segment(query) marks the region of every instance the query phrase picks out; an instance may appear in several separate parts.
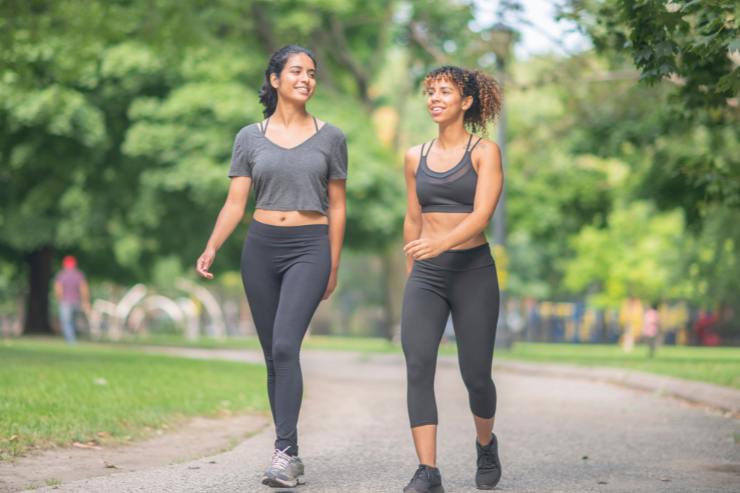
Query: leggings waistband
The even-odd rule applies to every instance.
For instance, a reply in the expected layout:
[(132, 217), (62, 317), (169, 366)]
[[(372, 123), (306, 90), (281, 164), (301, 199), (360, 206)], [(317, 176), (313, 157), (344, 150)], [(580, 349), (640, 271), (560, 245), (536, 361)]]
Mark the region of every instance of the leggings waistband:
[(276, 226), (263, 223), (256, 220), (252, 219), (248, 228), (248, 234), (256, 234), (260, 236), (279, 238), (290, 238), (303, 237), (307, 238), (328, 236), (328, 224), (314, 224), (294, 226)]
[(484, 267), (494, 264), (493, 258), (490, 251), (490, 247), (488, 243), (483, 244), (469, 249), (457, 250), (448, 250), (435, 257), (415, 262), (425, 266), (446, 270), (462, 271)]

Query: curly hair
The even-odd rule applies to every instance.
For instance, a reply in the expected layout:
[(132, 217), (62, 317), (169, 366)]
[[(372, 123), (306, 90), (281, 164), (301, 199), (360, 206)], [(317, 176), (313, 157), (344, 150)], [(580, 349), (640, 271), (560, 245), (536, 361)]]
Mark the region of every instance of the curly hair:
[(478, 70), (470, 70), (455, 66), (446, 65), (430, 71), (425, 77), (423, 83), (425, 88), (429, 87), (432, 83), (441, 79), (446, 79), (458, 87), (463, 97), (472, 96), (473, 102), (464, 115), (464, 123), (473, 133), (484, 132), (489, 124), (493, 122), (500, 113), (502, 104), (502, 96), (499, 84), (490, 76)]

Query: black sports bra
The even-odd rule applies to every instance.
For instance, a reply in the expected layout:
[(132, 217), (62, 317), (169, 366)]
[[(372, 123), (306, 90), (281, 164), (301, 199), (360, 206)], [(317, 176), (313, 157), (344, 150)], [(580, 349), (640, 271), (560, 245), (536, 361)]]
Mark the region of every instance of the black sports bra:
[(445, 172), (436, 172), (430, 169), (427, 164), (428, 153), (433, 144), (434, 140), (431, 141), (426, 153), (424, 151), (425, 145), (422, 145), (420, 161), (416, 175), (416, 193), (423, 213), (432, 212), (472, 212), (477, 184), (477, 174), (472, 164), (471, 154), (473, 150), (482, 139), (481, 137), (471, 148), (472, 133), (461, 161)]

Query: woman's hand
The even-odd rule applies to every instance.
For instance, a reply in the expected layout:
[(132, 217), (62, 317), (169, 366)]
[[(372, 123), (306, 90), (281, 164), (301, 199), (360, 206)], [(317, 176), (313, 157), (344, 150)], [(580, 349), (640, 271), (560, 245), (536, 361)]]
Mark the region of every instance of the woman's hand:
[(214, 275), (208, 271), (213, 262), (215, 258), (216, 251), (212, 248), (207, 248), (198, 259), (196, 263), (196, 269), (199, 275), (204, 278), (209, 279), (213, 279)]
[(404, 251), (407, 256), (409, 256), (415, 260), (422, 260), (435, 257), (439, 255), (446, 250), (441, 241), (427, 238), (423, 238), (411, 241), (404, 246)]
[(331, 295), (335, 289), (337, 285), (337, 270), (332, 270), (330, 274), (329, 280), (328, 280), (325, 292), (321, 300), (327, 300)]

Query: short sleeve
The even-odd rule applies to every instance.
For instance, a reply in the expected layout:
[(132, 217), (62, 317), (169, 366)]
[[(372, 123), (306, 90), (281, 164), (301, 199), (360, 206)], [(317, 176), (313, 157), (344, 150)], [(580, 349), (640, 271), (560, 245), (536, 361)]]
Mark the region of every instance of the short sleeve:
[(329, 179), (347, 179), (348, 157), (346, 138), (342, 133), (337, 138), (332, 149), (332, 151), (329, 157)]
[(228, 176), (230, 178), (238, 176), (242, 176), (251, 177), (252, 163), (245, 140), (245, 137), (242, 130), (235, 136), (232, 152), (231, 163)]

